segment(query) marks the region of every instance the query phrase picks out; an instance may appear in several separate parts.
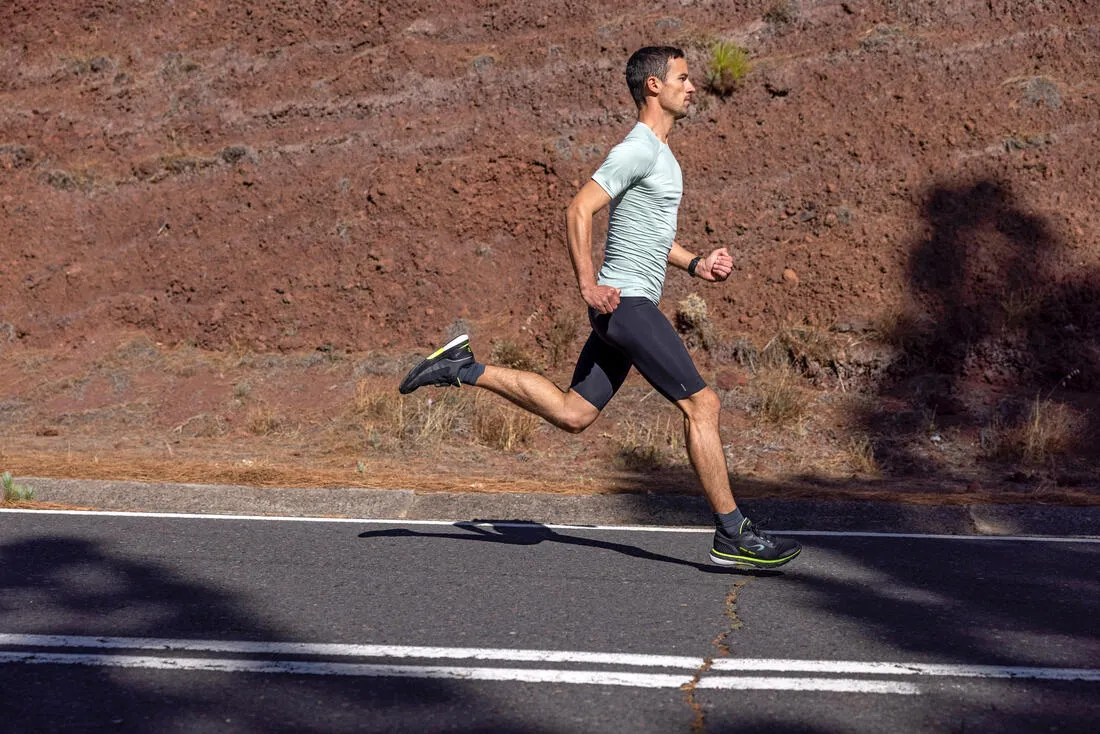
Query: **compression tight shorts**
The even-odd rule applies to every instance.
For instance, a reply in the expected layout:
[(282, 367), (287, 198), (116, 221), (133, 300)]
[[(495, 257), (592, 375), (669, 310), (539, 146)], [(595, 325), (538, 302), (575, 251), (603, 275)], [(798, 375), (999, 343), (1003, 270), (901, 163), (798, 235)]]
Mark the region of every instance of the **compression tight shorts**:
[(644, 297), (623, 297), (615, 310), (609, 314), (601, 314), (589, 307), (589, 319), (593, 330), (581, 352), (572, 378), (571, 387), (590, 403), (602, 410), (621, 386), (632, 366), (636, 367), (649, 383), (670, 401), (682, 400), (696, 393), (706, 386), (681, 339), (671, 324), (652, 301)]

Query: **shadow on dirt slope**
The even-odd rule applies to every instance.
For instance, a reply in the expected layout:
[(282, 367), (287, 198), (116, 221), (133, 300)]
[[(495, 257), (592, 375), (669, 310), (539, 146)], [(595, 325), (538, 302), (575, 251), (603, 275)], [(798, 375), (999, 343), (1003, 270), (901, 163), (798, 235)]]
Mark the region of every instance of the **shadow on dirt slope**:
[[(1058, 475), (1058, 482), (1072, 485), (1080, 462), (1096, 455), (1097, 414), (1089, 406), (1089, 394), (1100, 382), (1100, 273), (1074, 267), (1076, 243), (1065, 240), (1050, 216), (1026, 209), (1007, 184), (991, 179), (969, 184), (933, 186), (921, 207), (926, 229), (913, 238), (908, 266), (911, 304), (886, 335), (901, 352), (876, 406), (856, 419), (874, 439), (884, 469), (894, 475), (938, 474), (935, 451), (924, 454), (912, 451), (914, 435), (923, 432), (937, 442), (950, 442), (949, 431), (977, 433), (986, 458), (1016, 460)], [(1046, 435), (1028, 435), (1029, 420)], [(1073, 272), (1073, 276), (1057, 277), (1055, 272)], [(880, 406), (903, 406), (895, 411)]]

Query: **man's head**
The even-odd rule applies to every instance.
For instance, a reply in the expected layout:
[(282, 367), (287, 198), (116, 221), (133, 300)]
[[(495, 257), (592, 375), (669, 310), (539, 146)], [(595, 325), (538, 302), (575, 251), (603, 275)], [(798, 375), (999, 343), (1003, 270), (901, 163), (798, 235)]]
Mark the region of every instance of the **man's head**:
[(688, 79), (686, 61), (681, 49), (669, 46), (642, 47), (629, 58), (626, 68), (626, 79), (632, 97), (639, 108), (645, 106), (647, 98), (655, 98), (660, 105), (678, 119), (684, 117), (694, 87)]

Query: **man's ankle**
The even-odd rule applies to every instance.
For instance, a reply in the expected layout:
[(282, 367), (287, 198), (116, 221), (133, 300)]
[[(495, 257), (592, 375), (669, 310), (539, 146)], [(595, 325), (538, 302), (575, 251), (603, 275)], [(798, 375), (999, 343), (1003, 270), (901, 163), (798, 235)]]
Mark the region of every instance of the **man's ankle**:
[(462, 384), (471, 385), (476, 385), (479, 378), (484, 374), (485, 368), (484, 364), (476, 362), (471, 362), (460, 367), (458, 371), (457, 376)]
[(728, 513), (714, 513), (715, 524), (717, 529), (721, 529), (728, 535), (736, 535), (740, 533), (741, 526), (746, 519), (738, 507)]

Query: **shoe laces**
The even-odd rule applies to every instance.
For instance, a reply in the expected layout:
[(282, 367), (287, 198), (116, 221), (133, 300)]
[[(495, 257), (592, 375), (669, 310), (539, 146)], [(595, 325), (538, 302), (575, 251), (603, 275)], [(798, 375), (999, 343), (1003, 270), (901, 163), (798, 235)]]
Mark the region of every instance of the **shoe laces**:
[(751, 520), (746, 519), (746, 523), (742, 531), (743, 534), (752, 534), (770, 544), (774, 543), (772, 536), (764, 531), (759, 529), (753, 524)]

